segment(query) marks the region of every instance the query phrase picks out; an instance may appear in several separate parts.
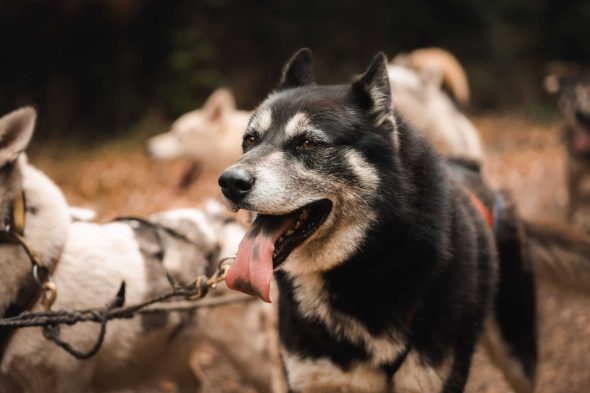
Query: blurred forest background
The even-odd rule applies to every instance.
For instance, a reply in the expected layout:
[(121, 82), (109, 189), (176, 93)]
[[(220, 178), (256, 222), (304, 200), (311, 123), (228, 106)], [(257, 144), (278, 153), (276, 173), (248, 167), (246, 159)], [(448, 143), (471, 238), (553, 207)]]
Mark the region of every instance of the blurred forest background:
[(590, 3), (586, 0), (505, 0), (483, 1), (457, 0), (374, 0), (361, 2), (348, 0), (263, 0), (255, 1), (233, 0), (168, 1), (162, 0), (0, 0), (0, 112), (4, 113), (24, 104), (35, 104), (41, 112), (38, 139), (93, 141), (145, 130), (152, 123), (165, 123), (200, 105), (215, 86), (226, 85), (235, 91), (240, 108), (253, 108), (276, 83), (281, 66), (295, 49), (309, 45), (316, 54), (316, 73), (322, 82), (341, 81), (362, 70), (376, 51), (383, 50), (389, 55), (423, 46), (441, 46), (456, 54), (467, 70), (473, 90), (472, 111), (521, 111), (538, 118), (551, 118), (556, 112), (554, 100), (544, 96), (541, 83), (549, 62), (560, 59), (584, 64), (590, 61)]

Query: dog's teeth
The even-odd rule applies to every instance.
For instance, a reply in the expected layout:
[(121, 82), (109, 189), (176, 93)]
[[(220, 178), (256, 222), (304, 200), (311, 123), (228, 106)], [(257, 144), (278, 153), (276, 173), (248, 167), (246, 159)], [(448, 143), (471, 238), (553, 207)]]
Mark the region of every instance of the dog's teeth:
[(300, 214), (300, 219), (303, 221), (307, 220), (309, 217), (309, 208), (304, 208), (302, 211), (301, 216)]
[(295, 232), (295, 230), (291, 229), (289, 229), (288, 231), (287, 229), (286, 236), (290, 236), (294, 234)]
[(295, 229), (297, 229), (301, 227), (302, 223), (300, 220), (297, 220), (294, 226)]
[(284, 237), (285, 236), (281, 235), (278, 240), (279, 244), (280, 243), (284, 240)]

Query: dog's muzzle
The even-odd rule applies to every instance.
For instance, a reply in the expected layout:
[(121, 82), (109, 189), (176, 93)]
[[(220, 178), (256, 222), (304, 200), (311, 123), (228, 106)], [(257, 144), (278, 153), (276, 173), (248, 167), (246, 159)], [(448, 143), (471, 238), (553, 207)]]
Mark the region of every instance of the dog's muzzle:
[(254, 184), (255, 180), (254, 176), (246, 170), (241, 168), (230, 168), (223, 173), (218, 180), (218, 184), (220, 185), (223, 195), (229, 200), (235, 204), (239, 204), (243, 199), (251, 190)]

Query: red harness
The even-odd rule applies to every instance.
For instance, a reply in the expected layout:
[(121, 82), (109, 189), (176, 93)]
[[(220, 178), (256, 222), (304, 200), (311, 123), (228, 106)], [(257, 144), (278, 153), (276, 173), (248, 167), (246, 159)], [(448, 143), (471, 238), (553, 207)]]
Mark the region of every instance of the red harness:
[(480, 213), (488, 225), (489, 228), (493, 230), (495, 226), (496, 218), (496, 213), (497, 213), (496, 209), (491, 213), (485, 206), (483, 202), (473, 193), (467, 189), (467, 193), (469, 194), (471, 201), (474, 206)]

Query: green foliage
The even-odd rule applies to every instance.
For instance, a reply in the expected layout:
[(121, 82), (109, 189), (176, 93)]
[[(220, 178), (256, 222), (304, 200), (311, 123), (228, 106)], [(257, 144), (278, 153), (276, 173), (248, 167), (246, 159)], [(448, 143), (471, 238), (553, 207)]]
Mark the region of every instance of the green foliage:
[(165, 69), (164, 76), (159, 91), (161, 97), (166, 97), (166, 101), (161, 103), (172, 113), (182, 113), (194, 109), (203, 102), (203, 91), (210, 91), (223, 83), (223, 78), (220, 72), (215, 68), (216, 60), (215, 49), (200, 32), (195, 26), (182, 26), (172, 33), (172, 48), (168, 54), (164, 64)]

